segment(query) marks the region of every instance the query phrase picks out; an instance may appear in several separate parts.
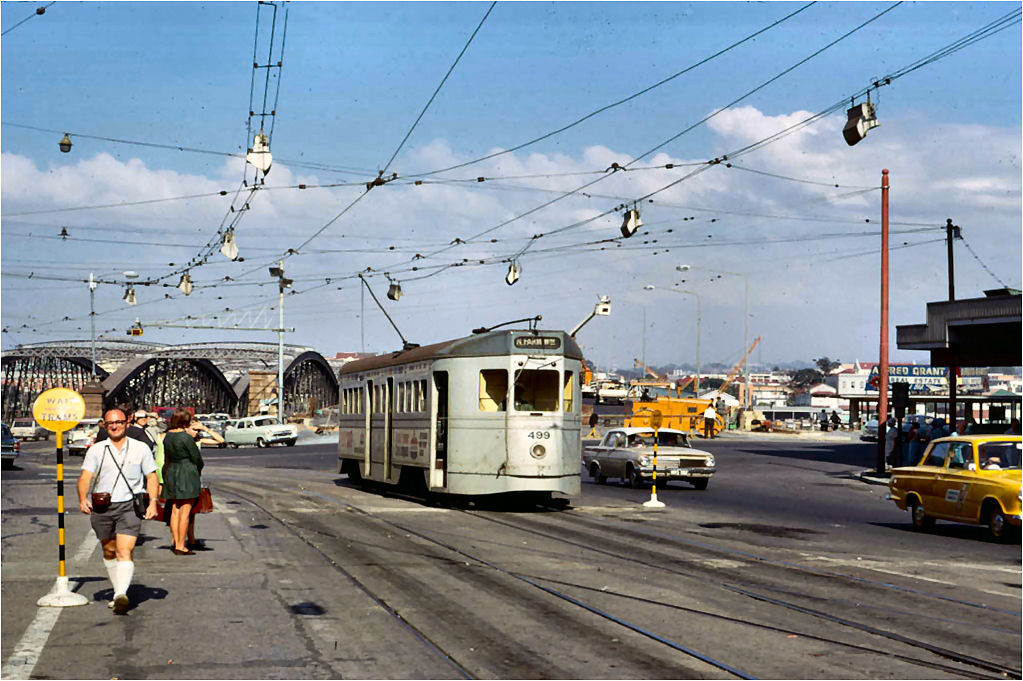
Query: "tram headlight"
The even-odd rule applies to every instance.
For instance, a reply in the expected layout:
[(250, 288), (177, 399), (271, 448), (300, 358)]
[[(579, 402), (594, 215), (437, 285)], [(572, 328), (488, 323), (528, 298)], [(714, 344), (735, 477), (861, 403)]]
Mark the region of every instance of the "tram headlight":
[(531, 456), (538, 459), (543, 458), (546, 454), (546, 448), (541, 444), (536, 444), (531, 447), (530, 452)]

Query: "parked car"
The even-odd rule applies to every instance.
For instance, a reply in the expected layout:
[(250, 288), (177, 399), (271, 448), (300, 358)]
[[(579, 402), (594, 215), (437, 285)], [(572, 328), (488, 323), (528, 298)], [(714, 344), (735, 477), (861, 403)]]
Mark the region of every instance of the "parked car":
[(6, 469), (12, 467), (20, 452), (20, 444), (6, 424), (0, 424), (2, 427), (2, 466)]
[[(599, 445), (584, 449), (583, 462), (591, 477), (602, 485), (609, 477), (617, 477), (631, 486), (638, 486), (651, 480), (653, 475), (654, 431), (648, 427), (625, 427), (613, 429), (607, 432)], [(685, 431), (661, 427), (657, 432), (657, 480), (665, 482), (679, 480), (688, 482), (698, 489), (706, 489), (710, 479), (717, 470), (714, 454), (691, 447)]]
[(238, 419), (228, 423), (224, 435), (226, 444), (236, 448), (242, 445), (255, 445), (259, 447), (266, 447), (282, 442), (288, 446), (295, 446), (298, 435), (298, 427), (290, 424), (278, 424), (275, 417), (267, 416), (258, 416)]
[(66, 433), (65, 444), (69, 454), (73, 454), (84, 455), (87, 449), (95, 442), (99, 429), (99, 425), (100, 419), (83, 419), (80, 423)]
[(983, 525), (989, 538), (998, 541), (1004, 540), (1015, 526), (1017, 534), (1021, 523), (1021, 453), (1023, 446), (1020, 436), (990, 435), (942, 437), (931, 442), (918, 465), (891, 469), (888, 497), (901, 509), (910, 511), (914, 527), (923, 530), (931, 528), (936, 519)]
[(871, 419), (864, 424), (861, 430), (861, 440), (876, 441), (878, 436), (878, 419)]
[(20, 440), (26, 440), (28, 439), (37, 440), (41, 439), (45, 440), (49, 438), (50, 432), (37, 423), (33, 418), (15, 418), (12, 423), (10, 429), (13, 435)]

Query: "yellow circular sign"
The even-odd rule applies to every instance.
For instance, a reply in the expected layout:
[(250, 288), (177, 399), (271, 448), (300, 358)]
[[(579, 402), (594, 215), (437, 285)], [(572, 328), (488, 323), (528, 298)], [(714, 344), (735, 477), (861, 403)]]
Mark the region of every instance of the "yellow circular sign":
[(41, 393), (33, 404), (33, 415), (36, 421), (43, 427), (53, 432), (63, 432), (71, 429), (81, 421), (85, 413), (85, 403), (83, 397), (75, 391), (65, 388), (54, 388)]
[(663, 422), (663, 416), (661, 410), (654, 410), (650, 420), (652, 426), (655, 430), (660, 428)]

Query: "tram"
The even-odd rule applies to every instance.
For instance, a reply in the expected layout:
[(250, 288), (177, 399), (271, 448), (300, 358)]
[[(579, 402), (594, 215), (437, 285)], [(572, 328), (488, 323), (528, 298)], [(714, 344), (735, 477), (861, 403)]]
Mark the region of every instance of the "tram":
[(340, 369), (338, 468), (356, 483), (366, 480), (432, 492), (457, 495), (576, 496), (581, 491), (580, 386), (582, 353), (572, 336), (563, 331), (521, 330), (482, 331), (471, 336), (350, 362)]

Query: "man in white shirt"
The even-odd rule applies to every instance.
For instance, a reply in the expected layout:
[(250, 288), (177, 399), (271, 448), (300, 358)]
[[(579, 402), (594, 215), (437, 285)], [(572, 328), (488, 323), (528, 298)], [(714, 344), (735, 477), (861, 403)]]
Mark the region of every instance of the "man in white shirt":
[(703, 414), (703, 420), (704, 438), (714, 438), (714, 433), (716, 417), (716, 410), (714, 409), (712, 404), (709, 404)]
[[(125, 614), (130, 604), (127, 593), (134, 574), (133, 552), (141, 526), (141, 520), (135, 514), (132, 501), (135, 494), (143, 491), (143, 485), (149, 494), (149, 503), (145, 513), (146, 519), (155, 518), (158, 489), (155, 460), (149, 446), (126, 436), (127, 418), (120, 409), (112, 409), (103, 414), (108, 438), (95, 443), (86, 452), (77, 486), (80, 511), (90, 517), (91, 525), (102, 545), (105, 565), (113, 586), (114, 597), (110, 604), (116, 614)], [(92, 497), (94, 493), (109, 493), (110, 504), (103, 508), (94, 508)], [(95, 487), (90, 489), (94, 477)]]

